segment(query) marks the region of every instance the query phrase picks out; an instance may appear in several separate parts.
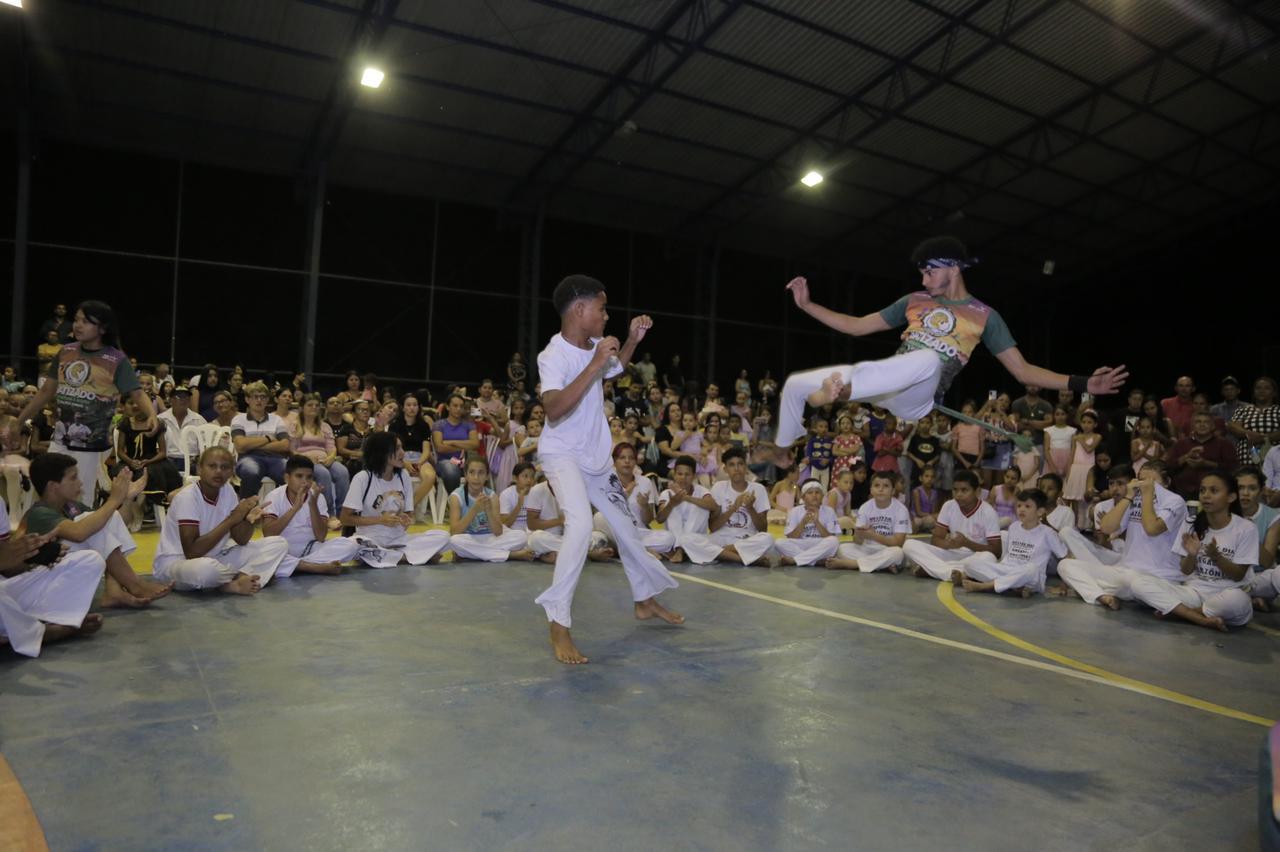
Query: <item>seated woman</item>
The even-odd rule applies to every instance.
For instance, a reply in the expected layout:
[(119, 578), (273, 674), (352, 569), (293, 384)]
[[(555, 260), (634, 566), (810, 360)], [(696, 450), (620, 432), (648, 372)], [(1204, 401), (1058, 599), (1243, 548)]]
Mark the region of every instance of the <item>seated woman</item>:
[[(616, 472), (628, 501), (631, 516), (644, 547), (656, 556), (661, 556), (671, 551), (675, 545), (675, 536), (665, 530), (655, 530), (650, 527), (658, 501), (658, 493), (652, 481), (647, 476), (637, 475), (637, 459), (635, 447), (626, 442), (615, 445), (612, 452)], [(593, 519), (593, 528), (605, 536), (610, 547), (617, 548), (616, 537), (601, 512), (595, 512)]]
[(409, 394), (402, 398), (398, 414), (388, 423), (388, 431), (398, 436), (405, 449), (405, 467), (411, 478), (417, 479), (414, 491), (414, 507), (435, 490), (437, 477), (432, 460), (434, 456), (432, 449), (432, 420), (425, 415), (420, 401), (416, 395)]
[(808, 566), (823, 562), (835, 556), (839, 543), (838, 537), (840, 529), (834, 510), (823, 502), (826, 490), (818, 479), (809, 479), (800, 486), (802, 505), (791, 508), (786, 523), (784, 537), (773, 543), (780, 556), (781, 565)]
[(511, 559), (528, 561), (534, 558), (532, 551), (527, 548), (528, 538), (526, 533), (518, 529), (504, 527), (499, 502), (493, 490), (486, 485), (490, 472), (485, 460), (472, 454), (467, 458), (464, 483), (450, 496), (450, 548), (454, 553), (455, 561), (468, 560), (499, 562)]
[[(293, 453), (310, 459), (313, 464), (312, 475), (326, 497), (326, 506), (340, 506), (345, 499), (349, 484), (350, 474), (346, 467), (339, 462), (335, 436), (330, 425), (321, 416), (321, 399), (319, 394), (308, 394), (304, 399), (299, 419), (291, 432), (290, 442)], [(330, 527), (336, 527), (337, 518), (330, 518)]]
[(252, 540), (254, 526), (248, 515), (258, 504), (257, 495), (239, 499), (230, 484), (235, 461), (227, 448), (210, 447), (201, 454), (198, 463), (199, 480), (183, 488), (173, 500), (163, 525), (153, 564), (155, 578), (181, 591), (215, 589), (221, 592), (245, 595), (255, 594), (270, 581), (283, 558), (287, 555), (287, 542), (278, 538)]
[(413, 520), (410, 512), (413, 493), (411, 481), (403, 466), (404, 451), (398, 436), (385, 432), (373, 432), (364, 440), (362, 470), (353, 477), (340, 517), (342, 527), (356, 527), (356, 538), (361, 546), (356, 558), (370, 567), (392, 567), (404, 561), (415, 566), (437, 560), (448, 545), (449, 534), (439, 529), (410, 535), (407, 531)]
[(336, 449), (339, 459), (347, 469), (350, 476), (354, 477), (363, 467), (363, 448), (365, 440), (374, 431), (370, 422), (370, 404), (360, 399), (353, 404), (351, 421), (345, 424), (335, 435)]
[(359, 373), (351, 369), (345, 376), (343, 390), (336, 395), (342, 402), (346, 413), (352, 412), (356, 401), (362, 399), (362, 385)]
[(466, 401), (462, 395), (455, 393), (448, 396), (446, 416), (436, 421), (432, 428), (432, 438), (437, 458), (436, 471), (446, 490), (451, 493), (457, 489), (463, 477), (463, 465), (466, 454), (476, 452), (480, 449), (479, 433), (475, 423), (465, 417)]
[(300, 400), (294, 396), (292, 389), (288, 388), (283, 388), (275, 393), (275, 404), (274, 413), (291, 431), (296, 428), (299, 418), (299, 412), (295, 405), (300, 405)]

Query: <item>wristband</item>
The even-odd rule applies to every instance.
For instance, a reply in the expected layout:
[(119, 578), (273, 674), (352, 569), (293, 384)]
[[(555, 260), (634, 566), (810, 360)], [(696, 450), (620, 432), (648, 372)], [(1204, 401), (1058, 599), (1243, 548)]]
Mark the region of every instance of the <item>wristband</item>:
[(1068, 378), (1068, 389), (1078, 393), (1088, 393), (1088, 376), (1070, 375)]

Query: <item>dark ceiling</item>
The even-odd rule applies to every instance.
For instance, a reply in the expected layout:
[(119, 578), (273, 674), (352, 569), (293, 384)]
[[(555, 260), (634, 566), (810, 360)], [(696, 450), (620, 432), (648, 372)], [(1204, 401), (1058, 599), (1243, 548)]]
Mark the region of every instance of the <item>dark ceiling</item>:
[[(331, 181), (528, 212), (542, 203), (549, 214), (871, 270), (927, 231), (957, 230), (982, 252), (1020, 259), (1037, 273), (1043, 257), (1077, 273), (1190, 234), (1275, 196), (1280, 169), (1280, 0), (626, 0), (27, 0), (25, 11), (0, 6), (5, 50), (17, 59), (9, 99), (27, 102), (36, 134), (259, 170), (306, 174), (322, 167)], [(375, 91), (356, 83), (366, 61), (385, 69), (386, 81)], [(812, 190), (797, 181), (811, 167), (828, 178)]]

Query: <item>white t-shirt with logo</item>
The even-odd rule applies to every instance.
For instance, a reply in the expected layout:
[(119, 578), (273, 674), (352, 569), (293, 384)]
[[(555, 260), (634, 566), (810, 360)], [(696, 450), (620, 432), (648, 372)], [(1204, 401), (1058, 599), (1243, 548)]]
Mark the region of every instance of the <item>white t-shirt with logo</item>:
[[(510, 485), (499, 494), (499, 510), (502, 515), (508, 515), (514, 510), (519, 500), (517, 485)], [(528, 531), (527, 521), (528, 501), (526, 495), (526, 501), (521, 506), (520, 512), (509, 526), (516, 529)]]
[[(290, 552), (306, 547), (316, 540), (312, 527), (310, 509), (309, 505), (303, 505), (280, 534), (290, 544)], [(287, 493), (287, 486), (283, 485), (272, 490), (266, 497), (263, 510), (263, 517), (281, 518), (293, 508)], [(317, 510), (321, 517), (327, 518), (329, 514), (325, 497), (321, 494), (317, 500)]]
[[(180, 527), (197, 527), (198, 535), (203, 536), (220, 524), (229, 516), (239, 503), (239, 499), (231, 485), (226, 483), (219, 492), (215, 502), (209, 502), (197, 481), (184, 488), (173, 498), (163, 525), (153, 564), (158, 570), (170, 564), (187, 558), (181, 544)], [(229, 532), (204, 555), (215, 558), (232, 544)]]
[[(372, 476), (369, 471), (361, 471), (352, 478), (343, 506), (352, 510), (363, 517), (375, 517), (383, 515), (397, 515), (411, 511), (413, 506), (413, 487), (407, 472), (401, 469), (388, 481), (379, 476)], [(357, 527), (356, 536), (370, 540), (382, 547), (402, 546), (407, 540), (407, 531), (402, 527), (379, 524)]]
[[(1256, 527), (1252, 522), (1232, 513), (1229, 524), (1221, 530), (1207, 529), (1197, 555), (1195, 571), (1190, 575), (1184, 575), (1186, 585), (1205, 595), (1212, 594), (1234, 588), (1248, 588), (1252, 580), (1254, 567), (1259, 564), (1259, 539)], [(1211, 541), (1216, 542), (1219, 550), (1226, 559), (1242, 567), (1248, 567), (1243, 578), (1238, 581), (1227, 578), (1207, 554), (1206, 545)], [(1179, 560), (1187, 554), (1182, 541), (1183, 536), (1193, 533), (1193, 523), (1189, 521), (1182, 526), (1172, 552)]]
[(856, 528), (870, 529), (882, 536), (891, 536), (903, 533), (912, 534), (912, 524), (909, 512), (899, 501), (891, 499), (887, 507), (881, 508), (877, 506), (875, 500), (871, 499), (858, 508)]
[[(689, 534), (708, 534), (710, 513), (702, 507), (686, 499), (673, 508), (667, 517), (665, 528), (676, 535)], [(691, 496), (695, 499), (705, 498), (710, 492), (703, 486), (694, 483)], [(673, 499), (674, 493), (669, 489), (662, 491), (659, 500), (659, 508), (663, 507)]]
[[(584, 472), (601, 475), (612, 468), (612, 441), (605, 414), (602, 379), (592, 383), (574, 408), (558, 421), (546, 420), (538, 445), (538, 456), (573, 455)], [(599, 338), (591, 338), (592, 349), (579, 349), (557, 333), (537, 358), (542, 393), (552, 390), (562, 390), (570, 384), (585, 370), (592, 360)], [(624, 369), (615, 357), (605, 371), (603, 378), (617, 377)]]
[(1022, 568), (1033, 566), (1038, 573), (1037, 589), (1043, 593), (1048, 565), (1051, 558), (1063, 559), (1068, 555), (1068, 549), (1059, 535), (1050, 527), (1043, 523), (1038, 524), (1030, 530), (1024, 528), (1020, 521), (1010, 527), (1007, 532), (1007, 544), (1000, 561), (1002, 565)]
[[(799, 537), (803, 539), (819, 539), (832, 535), (839, 535), (838, 519), (834, 511), (830, 506), (823, 504), (818, 510), (817, 521), (828, 531), (825, 537), (818, 529), (815, 523), (807, 523)], [(809, 510), (802, 505), (796, 506), (789, 510), (785, 526), (785, 532), (788, 536), (801, 524)]]
[(944, 532), (959, 534), (972, 541), (991, 543), (1001, 541), (999, 518), (993, 506), (985, 501), (980, 500), (971, 513), (966, 514), (955, 499), (949, 499), (942, 507), (936, 521), (937, 527), (941, 527)]
[[(525, 509), (536, 511), (540, 519), (545, 521), (560, 517), (561, 513), (557, 500), (546, 481), (533, 486), (525, 499)], [(551, 528), (542, 528), (546, 532), (561, 535), (563, 534), (563, 526), (559, 525)]]
[(1179, 559), (1172, 550), (1187, 519), (1185, 500), (1160, 484), (1155, 484), (1155, 514), (1165, 523), (1166, 531), (1158, 536), (1148, 536), (1142, 525), (1142, 493), (1137, 494), (1121, 521), (1120, 529), (1126, 536), (1124, 565), (1143, 570), (1174, 583), (1181, 583), (1185, 578), (1179, 567)]
[[(744, 493), (749, 493), (753, 495), (751, 503), (753, 510), (757, 513), (766, 513), (770, 508), (768, 496), (762, 485), (757, 482), (749, 482), (743, 492), (736, 491), (729, 480), (714, 483), (710, 493), (719, 506), (722, 513)], [(759, 532), (752, 516), (745, 508), (739, 508), (717, 532), (729, 531), (737, 534), (741, 537)]]

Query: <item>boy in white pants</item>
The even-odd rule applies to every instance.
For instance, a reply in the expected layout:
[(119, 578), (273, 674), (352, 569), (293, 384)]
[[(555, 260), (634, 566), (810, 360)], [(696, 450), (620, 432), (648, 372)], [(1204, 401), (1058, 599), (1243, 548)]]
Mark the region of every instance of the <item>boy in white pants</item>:
[(1118, 531), (1125, 534), (1124, 556), (1112, 563), (1089, 561), (1088, 554), (1073, 554), (1076, 558), (1060, 560), (1058, 572), (1065, 585), (1088, 603), (1102, 605), (1113, 610), (1120, 609), (1120, 601), (1134, 599), (1131, 586), (1134, 579), (1147, 573), (1176, 584), (1183, 579), (1179, 558), (1172, 552), (1179, 533), (1186, 521), (1186, 503), (1180, 496), (1165, 487), (1167, 472), (1162, 461), (1149, 461), (1143, 467), (1137, 480), (1130, 481), (1126, 494), (1101, 521), (1101, 530), (1108, 535)]
[[(612, 453), (615, 470), (628, 497), (628, 504), (634, 524), (645, 548), (656, 556), (668, 554), (675, 546), (674, 536), (668, 530), (655, 530), (650, 527), (658, 501), (657, 490), (652, 480), (645, 476), (636, 474), (636, 450), (632, 444), (624, 441), (614, 446)], [(611, 546), (617, 543), (602, 513), (596, 512), (593, 521), (593, 528), (606, 536)]]
[(1062, 558), (1067, 555), (1067, 548), (1055, 530), (1043, 522), (1049, 501), (1040, 489), (1027, 489), (1017, 493), (1015, 500), (1016, 523), (1008, 528), (1002, 557), (997, 561), (993, 554), (985, 552), (967, 558), (953, 571), (952, 581), (970, 592), (988, 592), (1003, 593), (1017, 588), (1025, 598), (1034, 592), (1044, 593), (1049, 562), (1052, 557)]
[(256, 496), (239, 500), (230, 483), (235, 463), (230, 452), (222, 447), (209, 447), (201, 455), (198, 463), (199, 481), (183, 488), (173, 500), (165, 519), (153, 564), (154, 575), (163, 581), (172, 581), (178, 591), (216, 589), (221, 592), (248, 595), (255, 594), (269, 582), (287, 552), (287, 543), (281, 538), (252, 540), (254, 526), (247, 516), (259, 504)]
[(696, 564), (706, 564), (716, 561), (723, 549), (710, 538), (709, 523), (712, 512), (718, 511), (718, 505), (707, 489), (696, 482), (697, 461), (691, 456), (680, 456), (675, 460), (669, 486), (659, 497), (657, 518), (675, 538), (676, 545), (669, 555), (671, 563), (681, 563), (686, 557)]
[(604, 413), (602, 380), (621, 374), (653, 322), (647, 316), (637, 316), (631, 321), (629, 338), (622, 348), (615, 337), (603, 337), (607, 318), (605, 290), (599, 281), (583, 275), (570, 275), (557, 285), (552, 300), (561, 318), (561, 329), (537, 358), (547, 422), (538, 445), (539, 462), (564, 511), (564, 539), (557, 559), (552, 585), (535, 601), (545, 608), (555, 657), (562, 663), (579, 664), (588, 662), (573, 643), (570, 633), (572, 599), (586, 559), (592, 531), (592, 506), (599, 510), (616, 536), (623, 567), (631, 587), (636, 619), (658, 618), (672, 624), (682, 624), (683, 617), (660, 606), (655, 596), (678, 585), (659, 560), (646, 550), (631, 519), (626, 495), (610, 461), (611, 439)]
[[(528, 531), (528, 546), (535, 558), (547, 563), (554, 564), (563, 545), (565, 518), (548, 480), (532, 486), (524, 502)], [(593, 528), (589, 538), (587, 558), (596, 562), (611, 560), (618, 554), (609, 546), (606, 535)]]
[(830, 559), (836, 552), (839, 542), (838, 538), (839, 524), (835, 511), (824, 503), (826, 488), (817, 478), (806, 480), (800, 487), (802, 504), (789, 510), (785, 526), (785, 537), (776, 541), (774, 545), (780, 555), (780, 562), (784, 565), (807, 566)]
[(737, 447), (732, 447), (721, 456), (721, 465), (730, 479), (714, 483), (710, 493), (720, 507), (712, 517), (709, 526), (712, 540), (722, 548), (719, 559), (749, 566), (774, 554), (774, 540), (767, 530), (767, 514), (771, 506), (766, 491), (758, 482), (748, 482), (746, 478), (747, 471), (744, 451)]
[(858, 509), (853, 542), (840, 545), (835, 556), (826, 561), (826, 568), (858, 570), (869, 573), (884, 569), (896, 574), (905, 559), (904, 546), (912, 529), (912, 521), (907, 507), (893, 497), (897, 474), (886, 471), (877, 471), (871, 476), (871, 498)]
[(465, 463), (463, 483), (449, 496), (451, 527), (450, 548), (454, 553), (454, 561), (468, 560), (500, 562), (512, 559), (527, 561), (533, 559), (533, 553), (527, 549), (527, 533), (517, 529), (504, 527), (497, 496), (486, 485), (490, 472), (487, 462), (478, 456), (469, 456)]
[(913, 572), (917, 577), (929, 576), (942, 581), (950, 581), (958, 564), (976, 553), (989, 552), (998, 559), (1001, 553), (999, 520), (995, 510), (990, 504), (980, 499), (978, 476), (968, 469), (955, 473), (953, 480), (953, 498), (945, 503), (940, 511), (929, 543), (916, 540), (906, 541), (902, 548), (906, 558), (916, 566)]
[[(1097, 503), (1092, 509), (1093, 533), (1091, 538), (1083, 532), (1073, 527), (1060, 530), (1059, 534), (1073, 558), (1105, 564), (1116, 564), (1123, 558), (1124, 536), (1118, 529), (1110, 533), (1104, 533), (1101, 528), (1102, 520), (1126, 494), (1132, 476), (1131, 469), (1125, 465), (1116, 465), (1108, 471), (1108, 498)], [(1055, 587), (1054, 592), (1061, 594)]]
[[(106, 563), (98, 553), (88, 550), (62, 555), (62, 548), (52, 531), (39, 535), (20, 533), (11, 537), (8, 510), (0, 499), (0, 645), (9, 644), (17, 654), (37, 658), (44, 643), (96, 632), (103, 625), (102, 615), (89, 611)], [(42, 559), (42, 548), (48, 551)]]
[(343, 537), (327, 540), (329, 514), (323, 487), (314, 481), (314, 462), (308, 457), (294, 454), (285, 463), (285, 482), (267, 495), (261, 518), (263, 535), (269, 538), (279, 536), (287, 543), (287, 553), (276, 569), (276, 577), (288, 577), (296, 573), (335, 575), (341, 573), (343, 563), (355, 559), (359, 544), (352, 538)]

